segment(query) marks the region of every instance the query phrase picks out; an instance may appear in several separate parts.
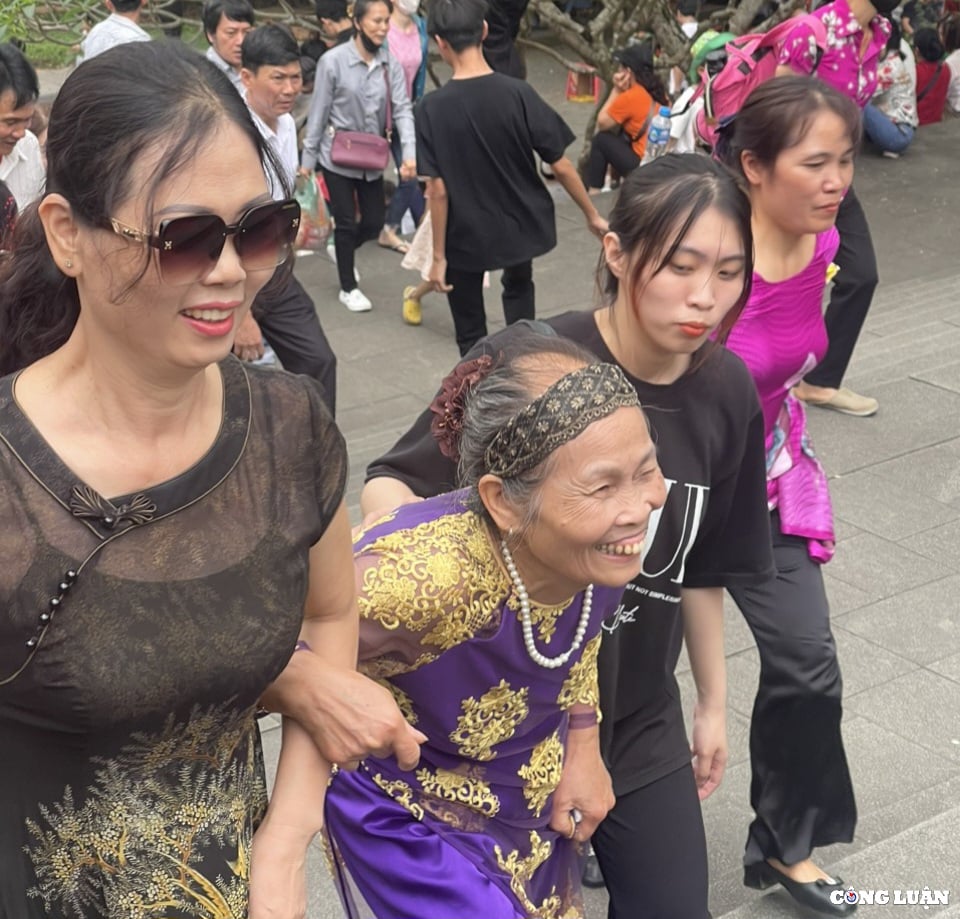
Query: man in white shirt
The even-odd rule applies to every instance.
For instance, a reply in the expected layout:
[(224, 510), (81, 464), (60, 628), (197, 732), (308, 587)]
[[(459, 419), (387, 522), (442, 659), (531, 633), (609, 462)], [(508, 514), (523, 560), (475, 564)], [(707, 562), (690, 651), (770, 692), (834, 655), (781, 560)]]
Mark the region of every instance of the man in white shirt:
[(81, 44), (81, 62), (86, 61), (117, 45), (138, 41), (149, 41), (152, 37), (138, 24), (144, 0), (106, 0), (106, 5), (111, 14), (106, 19), (94, 25)]
[[(297, 130), (291, 111), (302, 87), (299, 47), (291, 33), (284, 26), (269, 24), (249, 31), (243, 41), (241, 77), (244, 97), (253, 119), (276, 161), (267, 166), (273, 199), (282, 201), (291, 193), (298, 168)], [(330, 410), (334, 412), (336, 387), (336, 358), (321, 327), (313, 301), (291, 272), (284, 278), (276, 277), (258, 295), (248, 316), (237, 330), (233, 351), (242, 360), (256, 360), (262, 356), (264, 339), (275, 352), (286, 370), (311, 375), (323, 384)]]
[(252, 29), (254, 22), (254, 10), (249, 0), (204, 0), (201, 16), (206, 37), (209, 43), (205, 57), (227, 75), (239, 92), (243, 93), (243, 85), (240, 77), (242, 44), (247, 33)]
[(0, 158), (0, 180), (6, 183), (14, 197), (20, 211), (42, 194), (45, 180), (45, 172), (39, 143), (36, 137), (27, 129), (33, 115), (39, 93), (39, 87), (36, 72), (22, 52), (9, 42), (0, 45)]

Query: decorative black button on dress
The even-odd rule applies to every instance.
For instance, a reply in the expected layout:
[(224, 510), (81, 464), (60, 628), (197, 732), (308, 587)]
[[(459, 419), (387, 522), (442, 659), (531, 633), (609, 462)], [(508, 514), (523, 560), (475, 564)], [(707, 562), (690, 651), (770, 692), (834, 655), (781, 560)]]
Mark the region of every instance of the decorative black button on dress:
[(253, 714), (257, 698), (290, 658), (297, 637), (307, 588), (308, 551), (325, 530), (342, 499), (346, 472), (345, 445), (312, 379), (246, 368), (232, 358), (223, 363), (224, 414), (217, 440), (202, 460), (179, 476), (137, 494), (106, 499), (75, 478), (18, 408), (11, 376), (0, 381), (0, 913), (0, 919), (159, 919), (163, 917), (238, 919), (246, 916), (250, 839), (266, 805), (263, 765)]

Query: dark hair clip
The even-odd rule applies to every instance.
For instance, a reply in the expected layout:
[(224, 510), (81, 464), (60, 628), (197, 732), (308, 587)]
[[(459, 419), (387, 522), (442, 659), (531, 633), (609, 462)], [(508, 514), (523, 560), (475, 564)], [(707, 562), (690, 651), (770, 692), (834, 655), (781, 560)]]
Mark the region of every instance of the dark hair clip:
[(494, 366), (494, 359), (487, 354), (475, 359), (460, 363), (442, 381), (440, 391), (429, 407), (434, 416), (431, 423), (431, 434), (437, 442), (442, 454), (455, 462), (459, 460), (459, 445), (463, 427), (465, 402), (467, 395), (474, 386), (488, 375)]

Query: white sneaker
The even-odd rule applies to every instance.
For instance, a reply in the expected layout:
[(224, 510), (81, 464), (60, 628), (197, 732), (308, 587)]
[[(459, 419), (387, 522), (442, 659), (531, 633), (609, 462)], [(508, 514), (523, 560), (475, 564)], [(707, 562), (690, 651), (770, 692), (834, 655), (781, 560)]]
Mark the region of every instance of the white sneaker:
[(341, 290), (339, 294), (339, 300), (346, 308), (352, 312), (366, 312), (372, 310), (372, 303), (362, 292), (359, 288), (355, 288), (349, 292)]

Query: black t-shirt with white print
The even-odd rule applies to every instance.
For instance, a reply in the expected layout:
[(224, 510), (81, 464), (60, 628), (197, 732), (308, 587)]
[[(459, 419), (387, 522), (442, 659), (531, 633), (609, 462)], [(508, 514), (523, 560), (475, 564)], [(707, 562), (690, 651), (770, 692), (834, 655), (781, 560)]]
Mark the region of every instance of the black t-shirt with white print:
[[(773, 569), (766, 495), (763, 420), (754, 384), (742, 360), (727, 350), (707, 344), (713, 351), (700, 367), (668, 385), (655, 385), (630, 377), (650, 421), (668, 491), (666, 505), (651, 519), (641, 575), (626, 587), (619, 610), (605, 624), (599, 662), (602, 712), (601, 741), (618, 796), (649, 784), (689, 762), (690, 756), (675, 670), (682, 643), (681, 588), (726, 587), (763, 580)], [(367, 477), (387, 476), (403, 480), (417, 495), (432, 495), (455, 487), (456, 469), (439, 451), (429, 432), (431, 416), (427, 410), (388, 454), (368, 466)], [(617, 363), (599, 333), (593, 312), (569, 312), (545, 321), (554, 331), (579, 343), (603, 361)], [(530, 323), (517, 323), (479, 343), (465, 359), (509, 350), (509, 343), (530, 329)]]

